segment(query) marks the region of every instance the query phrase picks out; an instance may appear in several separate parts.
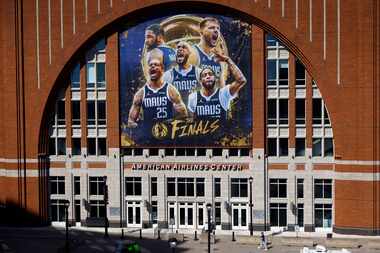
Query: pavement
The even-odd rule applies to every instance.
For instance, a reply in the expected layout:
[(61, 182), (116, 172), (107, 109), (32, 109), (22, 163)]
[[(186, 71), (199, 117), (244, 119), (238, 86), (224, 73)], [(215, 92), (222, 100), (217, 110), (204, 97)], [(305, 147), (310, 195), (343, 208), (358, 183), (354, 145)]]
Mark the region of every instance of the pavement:
[[(328, 249), (332, 248), (337, 249), (348, 246), (347, 249), (353, 253), (371, 253), (380, 252), (380, 237), (358, 236), (334, 234), (332, 239), (326, 239), (326, 233), (309, 233), (299, 232), (297, 238), (294, 232), (271, 233), (267, 231), (266, 235), (271, 243), (268, 252), (289, 253), (299, 253), (304, 246), (311, 247), (315, 244), (329, 245)], [(65, 252), (65, 227), (56, 227), (21, 228), (7, 227), (0, 227), (0, 252), (14, 253), (19, 252), (53, 252)], [(157, 230), (147, 229), (142, 229), (142, 239), (140, 239), (140, 229), (133, 229), (129, 228), (124, 230), (125, 240), (136, 241), (141, 245), (143, 253), (170, 252), (174, 252), (168, 247), (167, 237), (172, 233), (177, 236), (179, 240), (175, 252), (198, 253), (207, 252), (208, 246), (207, 233), (198, 232), (197, 236), (198, 240), (194, 240), (194, 230), (183, 230), (176, 232), (176, 230), (164, 229), (160, 231), (161, 239), (157, 239)], [(69, 232), (69, 252), (114, 252), (116, 245), (120, 240), (121, 234), (121, 228), (109, 228), (109, 238), (104, 238), (104, 228), (70, 227)], [(216, 231), (215, 236), (211, 236), (210, 252), (247, 253), (265, 252), (263, 250), (257, 249), (260, 232), (254, 232), (254, 236), (250, 237), (248, 231), (235, 231), (235, 241), (232, 240), (232, 231)]]

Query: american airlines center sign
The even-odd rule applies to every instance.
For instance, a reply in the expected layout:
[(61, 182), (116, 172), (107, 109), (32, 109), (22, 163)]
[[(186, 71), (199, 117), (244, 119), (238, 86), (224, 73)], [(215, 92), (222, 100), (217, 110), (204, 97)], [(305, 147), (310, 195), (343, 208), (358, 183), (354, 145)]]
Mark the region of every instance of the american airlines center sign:
[(135, 171), (241, 171), (249, 169), (249, 163), (235, 163), (231, 164), (225, 163), (221, 164), (199, 163), (125, 163), (124, 166), (125, 169), (129, 169)]
[(146, 21), (139, 24), (127, 24), (124, 30), (119, 33), (120, 49), (120, 93), (121, 147), (190, 147), (250, 147), (252, 134), (251, 39), (251, 25), (237, 18), (217, 15), (198, 14), (182, 14), (184, 15), (168, 16)]

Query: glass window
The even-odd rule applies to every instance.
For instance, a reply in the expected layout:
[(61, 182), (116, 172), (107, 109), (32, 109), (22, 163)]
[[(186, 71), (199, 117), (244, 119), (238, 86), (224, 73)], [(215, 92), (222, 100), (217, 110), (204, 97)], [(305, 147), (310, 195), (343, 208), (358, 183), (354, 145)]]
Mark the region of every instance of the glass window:
[(53, 194), (65, 194), (65, 177), (63, 176), (51, 176), (50, 178), (49, 176), (50, 182), (50, 193)]
[(127, 177), (125, 178), (126, 190), (126, 195), (129, 196), (141, 196), (142, 192), (142, 186), (141, 177)]
[(276, 227), (282, 227), (287, 226), (287, 204), (285, 203), (270, 203), (270, 225)]
[(288, 124), (288, 99), (279, 99), (279, 116), (280, 124)]
[(314, 197), (317, 198), (331, 199), (332, 197), (332, 180), (330, 179), (315, 179), (314, 182)]
[(64, 221), (65, 219), (65, 208), (64, 201), (62, 200), (56, 199), (52, 199), (51, 202), (51, 221)]
[(49, 155), (56, 155), (56, 140), (53, 136), (53, 138), (50, 138), (49, 141)]
[(268, 86), (275, 85), (276, 85), (277, 71), (277, 61), (275, 60), (269, 59), (271, 60), (267, 60), (267, 78)]
[(298, 157), (305, 156), (305, 138), (296, 138), (295, 141), (296, 139), (295, 148), (295, 155)]
[(214, 193), (215, 197), (220, 197), (221, 195), (221, 178), (214, 178)]
[(314, 212), (315, 216), (315, 227), (330, 228), (332, 225), (332, 205), (330, 204), (315, 204), (315, 208)]
[(151, 208), (151, 220), (153, 224), (157, 224), (158, 218), (158, 202), (156, 201), (152, 201)]
[(287, 86), (288, 84), (288, 60), (286, 59), (283, 59), (279, 60), (279, 85), (282, 86)]
[(277, 179), (274, 178), (270, 179), (270, 197), (273, 198), (286, 198), (287, 196), (287, 179)]
[(166, 148), (165, 151), (165, 156), (174, 156), (174, 149), (172, 148)]
[(221, 225), (221, 202), (215, 202), (215, 225)]
[(300, 99), (298, 98), (294, 101), (296, 102), (296, 106), (295, 110), (296, 114), (296, 124), (299, 125), (305, 125), (306, 120), (305, 115), (305, 99)]
[(313, 138), (313, 140), (312, 153), (313, 157), (322, 156), (322, 139), (320, 138)]
[(305, 86), (306, 82), (305, 84), (306, 77), (305, 73), (305, 69), (302, 63), (297, 59), (296, 59), (295, 63), (296, 81), (296, 86)]
[(184, 178), (178, 178), (178, 185), (177, 183), (178, 189), (178, 196), (186, 196), (186, 179)]
[(78, 176), (74, 176), (74, 195), (80, 195), (80, 177)]
[(80, 125), (80, 101), (71, 101), (71, 115), (72, 125)]
[(267, 100), (268, 104), (268, 124), (276, 124), (277, 122), (277, 106), (276, 99), (269, 99)]
[(248, 179), (246, 178), (232, 178), (231, 181), (231, 197), (247, 197), (248, 195)]
[(95, 101), (87, 101), (87, 125), (95, 125)]
[(280, 138), (279, 141), (279, 156), (288, 156), (288, 138)]
[(104, 191), (105, 185), (104, 177), (89, 177), (89, 189), (90, 195), (104, 195)]
[(72, 153), (73, 157), (75, 155), (81, 155), (81, 138), (72, 138)]
[(333, 156), (334, 151), (333, 150), (333, 139), (331, 138), (325, 138), (324, 141), (324, 155), (325, 157), (329, 157)]
[(176, 156), (185, 156), (186, 155), (186, 151), (185, 148), (177, 148), (176, 151)]
[(75, 211), (74, 209), (75, 215), (75, 221), (77, 222), (81, 222), (81, 201), (79, 200), (75, 200), (74, 205), (75, 203)]
[(271, 156), (277, 156), (277, 139), (275, 138), (267, 138), (268, 150), (268, 155)]
[(297, 204), (297, 224), (299, 227), (303, 227), (304, 225), (304, 204)]
[(297, 198), (304, 198), (304, 179), (298, 178), (297, 181)]
[(65, 125), (65, 101), (63, 100), (58, 100), (57, 103), (57, 115), (58, 125)]
[(224, 149), (218, 148), (214, 148), (212, 149), (213, 155), (214, 156), (222, 156), (223, 150)]
[(76, 64), (72, 72), (71, 73), (70, 80), (71, 78), (71, 88), (74, 89), (79, 89), (80, 87), (80, 64), (78, 64), (80, 63)]
[(105, 83), (105, 63), (97, 63), (96, 70), (96, 75), (98, 84), (101, 83)]
[(104, 218), (105, 216), (105, 208), (104, 201), (102, 200), (90, 200), (90, 217), (93, 218)]
[(151, 180), (151, 196), (157, 196), (157, 177), (152, 177)]
[(167, 178), (167, 184), (168, 196), (176, 196), (176, 185), (175, 178)]
[(66, 139), (64, 138), (57, 138), (57, 147), (58, 155), (66, 155)]
[(106, 155), (107, 153), (107, 149), (106, 138), (98, 138), (98, 155)]
[(106, 101), (102, 101), (104, 100), (100, 101), (97, 101), (97, 107), (98, 125), (106, 125)]
[(95, 73), (95, 64), (93, 63), (88, 63), (86, 64), (87, 68), (87, 88), (94, 88), (95, 86), (95, 80), (96, 82), (95, 78), (96, 74)]
[(322, 123), (322, 99), (318, 98), (313, 98), (312, 103), (312, 108), (313, 106), (312, 112), (313, 124), (318, 124), (318, 125)]
[(196, 196), (201, 196), (201, 197), (205, 196), (205, 179), (203, 178), (196, 178)]
[(204, 148), (198, 148), (197, 151), (197, 156), (206, 156), (206, 149)]
[(88, 155), (96, 155), (96, 138), (87, 138), (87, 151)]
[(271, 34), (268, 33), (267, 36), (267, 44), (268, 48), (270, 46), (276, 46), (277, 39)]

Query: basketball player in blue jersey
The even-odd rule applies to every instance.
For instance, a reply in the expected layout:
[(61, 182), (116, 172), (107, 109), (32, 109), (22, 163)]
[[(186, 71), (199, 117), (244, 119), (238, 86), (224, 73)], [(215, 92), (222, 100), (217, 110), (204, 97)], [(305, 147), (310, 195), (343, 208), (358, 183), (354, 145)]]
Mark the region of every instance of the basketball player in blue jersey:
[(164, 81), (173, 84), (177, 89), (181, 95), (184, 103), (187, 104), (189, 94), (195, 90), (198, 85), (199, 75), (200, 69), (197, 67), (189, 63), (190, 50), (191, 46), (186, 42), (182, 41), (177, 44), (176, 49), (176, 60), (177, 66), (165, 72), (164, 77)]
[(208, 68), (212, 69), (219, 81), (218, 87), (224, 87), (225, 83), (225, 79), (224, 75), (226, 67), (225, 64), (220, 61), (216, 55), (216, 47), (218, 43), (220, 36), (220, 25), (218, 20), (214, 18), (210, 17), (206, 17), (201, 21), (199, 25), (201, 38), (199, 44), (194, 46), (195, 51), (197, 54), (196, 60), (196, 64), (200, 69)]
[(147, 48), (148, 53), (149, 52), (153, 49), (157, 48), (161, 50), (163, 54), (163, 61), (164, 69), (165, 71), (171, 68), (175, 63), (176, 54), (174, 49), (170, 47), (165, 44), (164, 36), (164, 32), (160, 24), (153, 24), (149, 26), (148, 26), (145, 31), (145, 44)]
[[(128, 123), (128, 127), (133, 128), (138, 126), (139, 121), (142, 121), (141, 125), (146, 131), (156, 122), (160, 122), (173, 119), (176, 113), (178, 118), (187, 118), (187, 110), (185, 104), (184, 104), (178, 91), (173, 85), (163, 81), (163, 76), (164, 70), (162, 61), (163, 57), (162, 51), (154, 48), (148, 55), (148, 69), (149, 79), (143, 87), (138, 90), (134, 97), (132, 105), (129, 112)], [(142, 110), (144, 118), (140, 119), (141, 115), (141, 110)]]
[(219, 59), (227, 64), (231, 72), (234, 79), (232, 83), (220, 88), (216, 86), (216, 76), (214, 70), (206, 67), (200, 72), (200, 78), (201, 90), (190, 94), (188, 104), (188, 109), (194, 119), (201, 120), (220, 119), (221, 124), (227, 120), (227, 113), (230, 108), (230, 103), (237, 95), (239, 91), (246, 83), (246, 79), (240, 70), (236, 65), (229, 57), (216, 53), (216, 55)]

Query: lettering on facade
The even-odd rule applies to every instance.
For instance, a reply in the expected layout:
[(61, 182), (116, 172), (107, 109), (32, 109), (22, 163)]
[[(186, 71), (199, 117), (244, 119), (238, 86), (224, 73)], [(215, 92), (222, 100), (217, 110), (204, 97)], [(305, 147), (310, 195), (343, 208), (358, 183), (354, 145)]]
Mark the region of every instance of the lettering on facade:
[(123, 168), (130, 169), (136, 171), (241, 171), (249, 169), (249, 164), (245, 163), (225, 164), (210, 164), (202, 163), (198, 164), (180, 163), (141, 163), (127, 163)]

